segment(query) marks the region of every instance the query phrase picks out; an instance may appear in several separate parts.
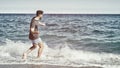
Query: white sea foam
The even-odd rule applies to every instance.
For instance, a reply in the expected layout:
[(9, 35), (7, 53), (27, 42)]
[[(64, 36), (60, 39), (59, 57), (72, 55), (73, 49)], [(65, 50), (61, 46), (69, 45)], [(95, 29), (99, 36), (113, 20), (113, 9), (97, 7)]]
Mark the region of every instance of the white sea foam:
[[(42, 63), (53, 64), (66, 65), (70, 65), (74, 66), (75, 65), (79, 66), (81, 65), (85, 65), (89, 66), (87, 65), (100, 66), (109, 67), (110, 65), (114, 65), (114, 67), (118, 67), (116, 66), (120, 64), (120, 55), (108, 53), (97, 53), (85, 51), (79, 50), (74, 50), (70, 49), (67, 45), (67, 43), (66, 43), (64, 48), (58, 49), (49, 48), (45, 42), (44, 45), (45, 47), (41, 57), (41, 60), (34, 60), (34, 57), (35, 59), (37, 53), (37, 49), (32, 52), (32, 53), (28, 55), (28, 59), (26, 63)], [(0, 62), (1, 64), (10, 63), (8, 64), (15, 63), (24, 63), (21, 58), (24, 51), (26, 51), (31, 45), (31, 43), (25, 42), (27, 43), (19, 42), (21, 41), (16, 42), (7, 39), (6, 42), (6, 44), (2, 46), (0, 46)]]

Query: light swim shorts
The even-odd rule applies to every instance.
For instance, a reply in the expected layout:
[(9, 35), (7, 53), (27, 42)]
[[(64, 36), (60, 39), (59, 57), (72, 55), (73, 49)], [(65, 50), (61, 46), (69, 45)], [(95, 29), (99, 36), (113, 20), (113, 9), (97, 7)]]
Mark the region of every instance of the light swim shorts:
[(42, 42), (41, 38), (38, 38), (34, 40), (31, 40), (33, 44), (37, 44)]

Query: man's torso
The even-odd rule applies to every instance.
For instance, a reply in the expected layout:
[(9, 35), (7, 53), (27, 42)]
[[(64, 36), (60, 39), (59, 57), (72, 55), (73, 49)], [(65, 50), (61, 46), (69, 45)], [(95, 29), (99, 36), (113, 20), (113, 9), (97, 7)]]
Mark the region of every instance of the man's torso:
[[(40, 20), (35, 20), (35, 17), (33, 17), (33, 19), (31, 21), (30, 25), (30, 30), (32, 27), (34, 28), (34, 31), (38, 31), (39, 32), (38, 28), (39, 24), (38, 25), (39, 21)], [(38, 38), (39, 38), (39, 33), (33, 34), (31, 31), (31, 29), (29, 32), (29, 39), (34, 40)]]

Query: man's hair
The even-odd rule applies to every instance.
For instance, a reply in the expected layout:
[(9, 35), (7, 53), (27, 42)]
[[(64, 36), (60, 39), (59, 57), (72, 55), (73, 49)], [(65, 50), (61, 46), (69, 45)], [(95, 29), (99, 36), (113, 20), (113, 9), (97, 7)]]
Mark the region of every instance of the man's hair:
[(43, 14), (43, 11), (41, 10), (37, 10), (36, 12), (36, 16), (40, 15), (38, 14)]

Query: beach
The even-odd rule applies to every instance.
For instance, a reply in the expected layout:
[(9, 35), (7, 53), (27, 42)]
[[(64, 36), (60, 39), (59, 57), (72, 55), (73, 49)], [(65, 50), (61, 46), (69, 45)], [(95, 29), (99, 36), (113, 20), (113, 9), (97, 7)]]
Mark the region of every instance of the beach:
[(0, 64), (0, 68), (101, 68), (103, 67), (91, 66), (86, 66), (78, 67), (66, 66), (52, 65), (40, 64), (34, 65), (36, 64)]

